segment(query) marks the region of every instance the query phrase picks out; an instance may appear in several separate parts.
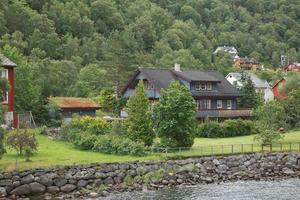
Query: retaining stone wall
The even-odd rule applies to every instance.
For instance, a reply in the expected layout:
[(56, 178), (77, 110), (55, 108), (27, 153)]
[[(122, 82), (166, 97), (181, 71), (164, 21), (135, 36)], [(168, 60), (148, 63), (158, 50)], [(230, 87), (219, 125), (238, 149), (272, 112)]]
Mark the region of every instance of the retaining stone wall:
[(118, 192), (148, 189), (155, 189), (165, 187), (170, 187), (182, 184), (200, 184), (215, 183), (239, 180), (259, 180), (300, 177), (300, 154), (290, 153), (280, 153), (276, 154), (255, 154), (215, 157), (192, 158), (180, 160), (156, 161), (142, 161), (123, 163), (92, 164), (86, 165), (71, 166), (49, 169), (34, 169), (17, 172), (0, 172), (0, 197), (6, 197), (13, 198), (22, 196), (39, 195), (57, 195), (70, 194), (77, 196), (87, 196), (94, 197), (107, 195), (111, 192)]

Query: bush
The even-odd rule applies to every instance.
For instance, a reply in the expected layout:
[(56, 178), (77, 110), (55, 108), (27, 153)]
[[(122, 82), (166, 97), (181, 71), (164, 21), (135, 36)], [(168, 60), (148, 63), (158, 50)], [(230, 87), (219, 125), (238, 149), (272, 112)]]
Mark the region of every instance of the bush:
[(93, 149), (95, 141), (97, 140), (97, 136), (95, 135), (90, 134), (90, 133), (85, 132), (75, 137), (73, 143), (75, 147), (83, 150), (89, 150)]
[(65, 141), (73, 142), (83, 133), (89, 133), (93, 135), (103, 135), (109, 132), (109, 127), (110, 129), (109, 123), (104, 120), (100, 118), (94, 118), (89, 116), (85, 116), (81, 118), (79, 117), (74, 117), (72, 121), (72, 122), (64, 124), (63, 125), (61, 131), (61, 139)]
[(134, 142), (131, 140), (127, 138), (116, 136), (110, 135), (106, 135), (104, 136), (98, 136), (98, 137), (94, 144), (93, 150), (96, 151), (109, 154), (126, 155), (141, 156), (145, 155), (145, 151), (143, 143)]
[(254, 122), (249, 120), (236, 119), (234, 120), (227, 120), (222, 123), (220, 123), (213, 121), (207, 121), (203, 123), (198, 126), (197, 137), (215, 138), (231, 137), (249, 135), (253, 134), (258, 133), (258, 130)]
[(87, 131), (93, 134), (98, 135), (102, 135), (107, 133), (109, 129), (109, 125), (108, 122), (100, 118), (96, 118), (88, 116), (85, 116), (81, 118), (74, 118), (72, 122), (71, 121), (71, 125), (83, 131)]
[(71, 123), (66, 123), (68, 124), (63, 124), (62, 128), (61, 129), (61, 138), (59, 139), (70, 142), (74, 142), (76, 139), (76, 137), (81, 136), (79, 135), (83, 132), (82, 131), (79, 127), (75, 126)]
[(198, 128), (197, 135), (198, 137), (215, 138), (219, 137), (223, 137), (223, 132), (220, 123), (213, 121), (205, 121), (205, 123), (200, 124)]

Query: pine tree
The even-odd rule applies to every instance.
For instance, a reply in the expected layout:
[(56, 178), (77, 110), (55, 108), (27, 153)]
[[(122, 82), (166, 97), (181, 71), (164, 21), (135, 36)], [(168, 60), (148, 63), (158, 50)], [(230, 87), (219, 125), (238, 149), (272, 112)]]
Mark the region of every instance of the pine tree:
[(148, 97), (147, 96), (145, 92), (143, 81), (141, 80), (138, 84), (135, 91), (134, 95), (131, 96), (128, 101), (126, 107), (126, 112), (128, 113), (128, 117), (125, 122), (127, 126), (127, 133), (128, 137), (134, 141), (143, 142), (148, 146), (149, 146), (153, 143), (154, 135), (155, 137), (152, 127), (151, 115), (149, 109)]
[(189, 91), (186, 87), (176, 81), (171, 83), (169, 87), (165, 90), (162, 90), (160, 100), (156, 105), (154, 109), (154, 114), (157, 134), (160, 137), (162, 146), (173, 147), (189, 147), (193, 145), (194, 137), (195, 124), (196, 108), (195, 102)]
[(256, 91), (253, 83), (250, 77), (245, 74), (242, 74), (242, 76), (241, 80), (243, 84), (243, 86), (240, 90), (240, 93), (241, 97), (238, 102), (239, 106), (239, 107), (246, 108), (257, 108), (261, 103), (259, 95)]

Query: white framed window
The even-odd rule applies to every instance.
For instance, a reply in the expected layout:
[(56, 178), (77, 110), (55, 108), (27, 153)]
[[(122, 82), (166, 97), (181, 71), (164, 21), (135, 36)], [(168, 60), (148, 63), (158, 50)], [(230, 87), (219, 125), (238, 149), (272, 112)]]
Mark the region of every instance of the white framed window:
[(220, 109), (223, 107), (222, 100), (217, 100), (217, 108)]
[(207, 83), (206, 86), (206, 90), (212, 90), (212, 84), (211, 83)]
[(206, 110), (211, 109), (211, 100), (209, 99), (201, 99), (203, 100), (198, 100), (197, 103), (198, 110)]
[(227, 100), (227, 109), (232, 109), (232, 100)]
[[(2, 69), (1, 73), (1, 77), (4, 78), (6, 78), (8, 81), (8, 70), (6, 69)], [(8, 101), (8, 92), (5, 92), (2, 96), (2, 101), (5, 103), (9, 102)]]
[(1, 77), (4, 78), (8, 79), (8, 70), (6, 69), (2, 69), (1, 73)]
[(201, 83), (200, 86), (200, 90), (206, 90), (207, 89), (206, 84), (207, 83)]
[(195, 90), (198, 91), (212, 90), (212, 84), (210, 83), (200, 82), (196, 82), (195, 85)]
[(154, 89), (154, 85), (153, 82), (145, 80), (144, 84), (146, 89), (149, 90), (150, 90)]
[(200, 82), (196, 82), (195, 85), (195, 90), (199, 91), (200, 89), (201, 91), (201, 83)]

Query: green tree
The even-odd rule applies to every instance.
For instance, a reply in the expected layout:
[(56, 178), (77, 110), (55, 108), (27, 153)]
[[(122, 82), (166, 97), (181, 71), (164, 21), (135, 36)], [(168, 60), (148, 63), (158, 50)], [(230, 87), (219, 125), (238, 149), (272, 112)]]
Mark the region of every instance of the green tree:
[(7, 137), (7, 143), (9, 147), (15, 150), (16, 150), (18, 155), (22, 155), (27, 148), (27, 152), (29, 148), (30, 152), (37, 151), (38, 143), (34, 133), (30, 132), (27, 130), (19, 130), (19, 129), (16, 131), (10, 132)]
[(155, 127), (157, 133), (160, 138), (162, 146), (175, 147), (189, 147), (193, 145), (194, 139), (195, 123), (196, 109), (196, 105), (194, 100), (187, 88), (174, 80), (166, 90), (161, 90), (161, 96), (159, 102), (155, 105), (154, 109), (154, 113)]
[(268, 125), (269, 129), (276, 130), (282, 127), (284, 128), (288, 128), (288, 124), (286, 123), (287, 117), (287, 115), (283, 106), (280, 102), (274, 101), (270, 101), (265, 104), (260, 106), (255, 110), (253, 115), (255, 119), (261, 123), (264, 123)]
[(73, 94), (76, 96), (80, 96), (84, 97), (91, 96), (97, 96), (98, 93), (99, 95), (99, 91), (106, 86), (108, 86), (106, 76), (106, 71), (96, 64), (89, 64), (80, 70), (80, 71), (77, 82), (76, 81), (75, 86), (73, 89)]
[(116, 111), (117, 101), (115, 91), (111, 89), (108, 89), (104, 88), (106, 89), (102, 89), (99, 96), (98, 101), (103, 111), (112, 113)]
[(128, 117), (125, 122), (127, 126), (127, 133), (128, 137), (134, 141), (144, 142), (147, 146), (150, 146), (153, 142), (154, 136), (155, 136), (153, 131), (151, 118), (151, 114), (149, 110), (149, 107), (148, 98), (145, 91), (143, 81), (141, 80), (138, 84), (135, 90), (135, 92), (129, 99), (126, 105), (126, 111), (128, 115)]
[(293, 128), (299, 128), (300, 126), (300, 89), (298, 88), (299, 89), (294, 89), (289, 93), (289, 97), (282, 102), (285, 112), (286, 116), (286, 120), (289, 125)]
[(253, 83), (250, 77), (247, 75), (243, 73), (242, 76), (241, 80), (243, 84), (242, 88), (240, 89), (240, 93), (241, 97), (238, 102), (239, 106), (243, 108), (256, 108), (262, 103), (258, 100), (262, 99), (257, 95), (259, 95), (256, 91)]

